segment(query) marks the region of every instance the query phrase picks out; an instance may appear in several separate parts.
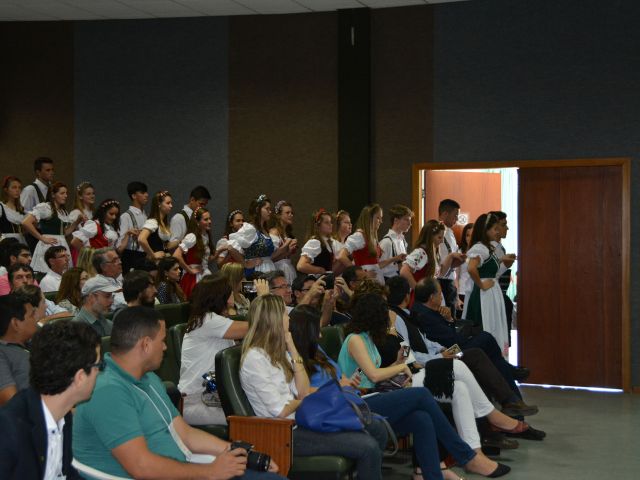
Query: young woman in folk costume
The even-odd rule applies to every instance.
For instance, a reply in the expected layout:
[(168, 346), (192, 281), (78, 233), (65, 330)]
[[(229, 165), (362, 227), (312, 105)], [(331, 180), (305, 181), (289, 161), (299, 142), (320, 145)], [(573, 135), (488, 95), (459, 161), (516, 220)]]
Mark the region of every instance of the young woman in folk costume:
[(188, 300), (196, 284), (205, 276), (211, 273), (208, 265), (210, 260), (212, 260), (213, 246), (210, 233), (212, 222), (210, 211), (203, 207), (198, 207), (193, 211), (188, 224), (187, 233), (177, 249), (174, 251), (173, 255), (178, 261), (184, 272), (180, 282), (180, 287)]
[(269, 233), (275, 248), (272, 258), (277, 269), (283, 271), (289, 284), (292, 284), (298, 274), (291, 261), (291, 256), (294, 255), (297, 249), (297, 241), (293, 232), (293, 226), (294, 214), (292, 204), (284, 200), (281, 200), (275, 204), (274, 214), (271, 220), (271, 226)]
[(301, 255), (296, 268), (302, 273), (309, 274), (323, 274), (328, 271), (335, 271), (341, 269), (341, 264), (338, 264), (337, 259), (338, 250), (336, 250), (336, 246), (339, 242), (332, 238), (333, 228), (333, 222), (331, 214), (322, 208), (312, 214), (308, 238), (301, 251)]

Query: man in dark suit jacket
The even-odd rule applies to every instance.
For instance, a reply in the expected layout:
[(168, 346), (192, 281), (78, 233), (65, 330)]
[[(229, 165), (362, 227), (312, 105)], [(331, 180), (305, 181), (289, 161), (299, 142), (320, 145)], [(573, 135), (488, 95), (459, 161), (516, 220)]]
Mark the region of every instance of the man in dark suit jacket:
[(33, 338), (30, 359), (30, 387), (17, 393), (0, 411), (0, 479), (31, 480), (64, 476), (69, 480), (81, 478), (72, 466), (72, 416), (70, 412), (74, 405), (91, 397), (98, 371), (103, 364), (100, 360), (100, 339), (89, 325), (63, 320), (43, 327)]
[(515, 384), (514, 380), (521, 380), (528, 375), (528, 369), (511, 365), (502, 356), (501, 351), (495, 339), (490, 333), (482, 331), (472, 336), (466, 336), (456, 331), (450, 312), (447, 308), (441, 306), (442, 291), (438, 281), (426, 278), (417, 284), (415, 290), (415, 300), (411, 310), (411, 316), (413, 321), (429, 340), (437, 342), (448, 348), (457, 343), (462, 350), (473, 348), (481, 348), (507, 381), (514, 392), (520, 396), (519, 390)]

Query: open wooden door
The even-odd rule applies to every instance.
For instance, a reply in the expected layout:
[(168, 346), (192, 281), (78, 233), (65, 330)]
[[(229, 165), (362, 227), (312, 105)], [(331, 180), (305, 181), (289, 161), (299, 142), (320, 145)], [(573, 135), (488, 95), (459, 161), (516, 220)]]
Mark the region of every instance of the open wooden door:
[(519, 234), (518, 319), (520, 363), (530, 368), (532, 373), (527, 382), (563, 385), (622, 388), (622, 314), (623, 304), (622, 265), (623, 223), (622, 192), (622, 165), (585, 167), (519, 168)]

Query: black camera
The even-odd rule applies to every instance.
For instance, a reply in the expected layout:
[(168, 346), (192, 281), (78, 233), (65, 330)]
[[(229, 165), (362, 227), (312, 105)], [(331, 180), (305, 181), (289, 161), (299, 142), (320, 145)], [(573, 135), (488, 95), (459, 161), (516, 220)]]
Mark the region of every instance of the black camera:
[(271, 461), (271, 457), (267, 454), (258, 452), (253, 450), (253, 445), (247, 442), (241, 441), (233, 441), (230, 446), (230, 450), (241, 448), (247, 452), (247, 468), (258, 471), (268, 471)]
[(241, 283), (242, 291), (243, 295), (249, 300), (251, 301), (257, 297), (257, 290), (256, 286), (253, 281), (242, 281)]

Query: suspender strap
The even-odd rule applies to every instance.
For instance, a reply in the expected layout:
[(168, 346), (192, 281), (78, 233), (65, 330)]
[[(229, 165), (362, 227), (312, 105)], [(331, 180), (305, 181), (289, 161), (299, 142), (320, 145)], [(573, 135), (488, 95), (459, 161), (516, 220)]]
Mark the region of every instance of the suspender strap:
[(185, 221), (185, 224), (188, 228), (189, 222), (189, 217), (185, 211), (183, 210), (179, 213), (184, 217)]
[(36, 183), (35, 182), (31, 184), (34, 188), (36, 192), (39, 202), (40, 203), (42, 203), (46, 201), (44, 194), (42, 192)]

